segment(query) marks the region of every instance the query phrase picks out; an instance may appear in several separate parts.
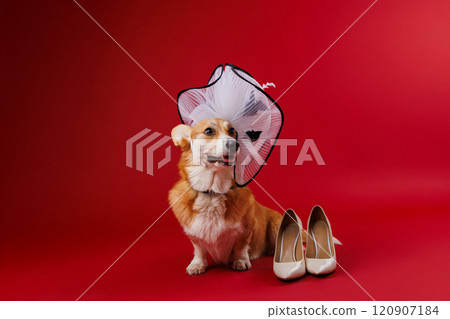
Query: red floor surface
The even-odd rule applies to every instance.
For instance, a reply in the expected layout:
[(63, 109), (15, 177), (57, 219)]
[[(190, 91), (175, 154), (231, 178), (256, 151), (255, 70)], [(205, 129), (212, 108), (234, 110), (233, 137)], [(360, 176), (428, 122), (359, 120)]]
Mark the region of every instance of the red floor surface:
[[(368, 300), (444, 300), (450, 298), (450, 232), (450, 158), (449, 137), (450, 98), (448, 89), (450, 82), (450, 2), (443, 0), (421, 1), (379, 0), (278, 101), (286, 118), (280, 138), (298, 139), (298, 146), (289, 146), (288, 165), (279, 165), (280, 151), (278, 147), (256, 179), (282, 207), (295, 209), (305, 224), (312, 205), (321, 203), (330, 219), (334, 233), (345, 245), (337, 247), (337, 260), (343, 268), (324, 278), (309, 276), (288, 284), (277, 280), (272, 273), (270, 256), (254, 261), (252, 270), (241, 274), (220, 266), (211, 267), (203, 276), (189, 277), (184, 271), (192, 256), (192, 247), (170, 210), (82, 296), (81, 300)], [(0, 246), (0, 300), (75, 300), (168, 208), (167, 193), (177, 178), (178, 149), (171, 147), (172, 161), (151, 176), (125, 166), (125, 141), (146, 127), (166, 135), (180, 122), (175, 103), (73, 1), (0, 1), (1, 64), (1, 155)], [(250, 72), (258, 81), (277, 84), (266, 92), (277, 99), (374, 1), (211, 2), (83, 1), (78, 2), (125, 48), (172, 97), (185, 88), (204, 85), (216, 64), (230, 62)], [(298, 167), (294, 165), (304, 139), (313, 138), (327, 165), (321, 167), (313, 161)], [(261, 203), (278, 210), (282, 210), (253, 182), (250, 186)], [(163, 158), (163, 148), (154, 155)]]

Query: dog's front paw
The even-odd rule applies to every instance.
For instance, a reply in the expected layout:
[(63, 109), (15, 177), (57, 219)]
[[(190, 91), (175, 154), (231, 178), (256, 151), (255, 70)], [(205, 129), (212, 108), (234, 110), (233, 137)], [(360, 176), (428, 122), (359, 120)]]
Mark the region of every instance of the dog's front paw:
[(206, 270), (207, 265), (201, 262), (196, 261), (192, 261), (186, 269), (187, 274), (190, 275), (198, 275), (203, 274)]
[(234, 261), (233, 264), (232, 268), (237, 271), (246, 271), (251, 269), (251, 264), (249, 260), (243, 260), (239, 259)]

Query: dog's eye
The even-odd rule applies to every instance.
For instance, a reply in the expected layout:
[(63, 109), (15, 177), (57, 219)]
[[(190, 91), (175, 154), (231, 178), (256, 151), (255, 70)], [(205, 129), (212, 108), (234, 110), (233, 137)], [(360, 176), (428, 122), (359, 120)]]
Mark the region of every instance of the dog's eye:
[(210, 136), (214, 134), (214, 129), (210, 128), (206, 128), (208, 129), (205, 129), (204, 133), (205, 135)]
[(235, 132), (235, 129), (231, 127), (230, 129), (229, 127), (228, 133), (230, 136), (234, 136)]

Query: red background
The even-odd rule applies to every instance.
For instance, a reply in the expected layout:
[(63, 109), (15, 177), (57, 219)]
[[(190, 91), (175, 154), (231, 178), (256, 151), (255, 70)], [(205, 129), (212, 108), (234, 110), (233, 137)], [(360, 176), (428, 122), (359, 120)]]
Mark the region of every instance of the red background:
[[(0, 298), (7, 300), (76, 300), (107, 267), (168, 208), (167, 193), (176, 180), (178, 149), (172, 148), (173, 161), (150, 176), (125, 166), (125, 141), (146, 127), (169, 136), (171, 128), (180, 123), (175, 104), (73, 1), (0, 1), (1, 65), (1, 111)], [(419, 1), (379, 1), (278, 101), (285, 114), (285, 123), (280, 138), (314, 139), (327, 165), (308, 162), (301, 166), (293, 165), (301, 146), (289, 148), (289, 165), (280, 167), (278, 147), (256, 179), (284, 208), (293, 207), (305, 223), (313, 204), (322, 204), (331, 221), (334, 233), (345, 245), (337, 247), (337, 261), (377, 300), (449, 299), (450, 187), (449, 147), (450, 3), (445, 0)], [(216, 64), (230, 62), (250, 72), (260, 82), (274, 82), (277, 86), (266, 91), (276, 99), (373, 1), (221, 1), (215, 2), (177, 1), (79, 1), (82, 6), (174, 97), (182, 89), (205, 84)], [(370, 299), (342, 269), (323, 279), (309, 276), (288, 284), (277, 280), (272, 272), (270, 256), (253, 261), (253, 270), (240, 274), (224, 267), (213, 267), (203, 276), (189, 277), (184, 271), (192, 256), (192, 248), (170, 210), (85, 294), (81, 300), (348, 300)], [(249, 184), (260, 203), (281, 210), (255, 183)]]

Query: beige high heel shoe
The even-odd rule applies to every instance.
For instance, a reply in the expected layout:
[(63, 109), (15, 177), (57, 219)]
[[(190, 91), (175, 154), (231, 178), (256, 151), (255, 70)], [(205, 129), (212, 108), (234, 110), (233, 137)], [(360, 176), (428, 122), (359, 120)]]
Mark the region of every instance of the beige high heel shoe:
[(305, 260), (303, 251), (302, 232), (302, 225), (301, 221), (292, 209), (288, 209), (285, 213), (281, 222), (276, 240), (273, 268), (274, 273), (279, 279), (288, 280), (298, 278), (304, 275), (306, 271), (305, 266)]
[(329, 221), (323, 210), (320, 206), (316, 205), (312, 210), (308, 220), (306, 247), (306, 269), (310, 274), (319, 275), (332, 273), (336, 268), (336, 256), (332, 233)]

